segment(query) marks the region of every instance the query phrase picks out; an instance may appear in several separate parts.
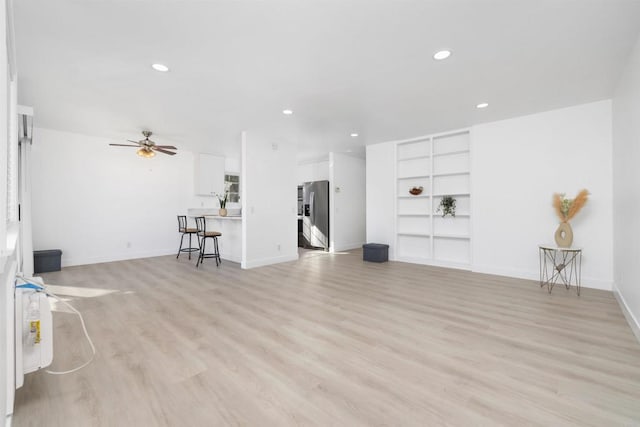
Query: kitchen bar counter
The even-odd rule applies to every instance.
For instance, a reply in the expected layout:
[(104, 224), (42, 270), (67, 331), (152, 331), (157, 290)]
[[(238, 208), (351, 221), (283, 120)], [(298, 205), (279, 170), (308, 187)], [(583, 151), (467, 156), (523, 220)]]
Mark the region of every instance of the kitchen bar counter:
[(243, 218), (240, 216), (223, 216), (225, 217), (218, 215), (201, 215), (208, 219), (230, 220), (240, 220)]
[(207, 231), (217, 231), (223, 234), (218, 239), (221, 258), (224, 260), (240, 263), (242, 255), (242, 216), (230, 216), (222, 217), (217, 214), (218, 209), (208, 209), (196, 208), (188, 210), (187, 214), (189, 222), (195, 227), (195, 222), (194, 218), (198, 216), (204, 216), (206, 220), (206, 227)]

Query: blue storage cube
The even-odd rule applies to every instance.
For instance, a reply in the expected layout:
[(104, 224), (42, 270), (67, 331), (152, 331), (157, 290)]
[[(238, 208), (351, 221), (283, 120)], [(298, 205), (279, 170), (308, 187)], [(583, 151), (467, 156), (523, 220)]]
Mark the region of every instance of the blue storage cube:
[(385, 244), (372, 243), (368, 243), (363, 245), (363, 260), (371, 262), (388, 262), (388, 253), (389, 245)]
[(48, 250), (34, 251), (34, 273), (40, 273), (57, 271), (61, 271), (61, 259), (62, 251), (58, 249)]

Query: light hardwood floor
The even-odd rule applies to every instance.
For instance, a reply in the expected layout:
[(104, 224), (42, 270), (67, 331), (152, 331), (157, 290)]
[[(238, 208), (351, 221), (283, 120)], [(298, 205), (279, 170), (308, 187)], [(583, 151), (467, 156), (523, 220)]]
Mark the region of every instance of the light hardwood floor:
[[(27, 376), (25, 386), (18, 391), (14, 426), (285, 426), (289, 425), (348, 426), (375, 425), (545, 425), (640, 425), (640, 348), (611, 293), (584, 288), (581, 296), (557, 286), (550, 295), (535, 282), (403, 263), (362, 263), (360, 250), (347, 254), (328, 255), (309, 252), (299, 261), (245, 271), (227, 261), (218, 269), (212, 261), (198, 269), (184, 256), (178, 261), (172, 256), (67, 268), (44, 276), (49, 283), (71, 287), (60, 292), (73, 295), (70, 300), (84, 315), (98, 351), (94, 363), (73, 375), (54, 376), (39, 372)], [(75, 315), (55, 313), (55, 369), (67, 369), (82, 362), (89, 354)]]

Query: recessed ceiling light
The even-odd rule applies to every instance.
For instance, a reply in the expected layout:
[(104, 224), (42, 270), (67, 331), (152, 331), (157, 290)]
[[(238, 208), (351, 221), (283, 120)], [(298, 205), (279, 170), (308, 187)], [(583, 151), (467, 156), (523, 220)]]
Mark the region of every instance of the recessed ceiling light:
[(157, 71), (161, 72), (165, 72), (169, 71), (169, 69), (166, 65), (157, 63), (153, 64), (152, 63), (152, 68)]
[(476, 105), (476, 108), (481, 109), (486, 108), (490, 105), (487, 103), (480, 103)]
[(439, 51), (434, 54), (433, 57), (436, 60), (443, 60), (447, 58), (451, 55), (451, 51), (445, 50), (441, 50), (443, 51)]
[(358, 133), (351, 133), (350, 136), (355, 138), (356, 137), (360, 136), (359, 135)]
[(293, 113), (293, 111), (289, 109), (286, 109), (281, 112), (285, 115), (292, 115)]

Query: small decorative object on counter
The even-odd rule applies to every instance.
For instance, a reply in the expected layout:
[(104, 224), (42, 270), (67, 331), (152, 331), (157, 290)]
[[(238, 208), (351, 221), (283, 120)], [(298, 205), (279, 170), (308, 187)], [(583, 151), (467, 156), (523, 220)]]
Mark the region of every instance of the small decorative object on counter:
[(578, 193), (575, 199), (572, 200), (565, 197), (565, 193), (554, 194), (553, 199), (553, 206), (561, 222), (555, 233), (555, 240), (558, 247), (565, 248), (570, 247), (573, 241), (573, 232), (569, 222), (582, 208), (587, 202), (589, 194), (588, 190), (584, 189)]
[(227, 203), (229, 193), (228, 189), (227, 191), (226, 189), (223, 195), (219, 194), (216, 193), (216, 197), (218, 198), (220, 206), (219, 212), (219, 216), (226, 217), (227, 215), (226, 203)]
[(446, 195), (441, 198), (437, 211), (438, 212), (442, 212), (443, 219), (446, 215), (450, 215), (455, 218), (456, 208), (456, 200), (453, 196)]
[(422, 193), (423, 189), (423, 187), (421, 186), (417, 187), (412, 187), (409, 191), (410, 194), (413, 195), (419, 195)]

